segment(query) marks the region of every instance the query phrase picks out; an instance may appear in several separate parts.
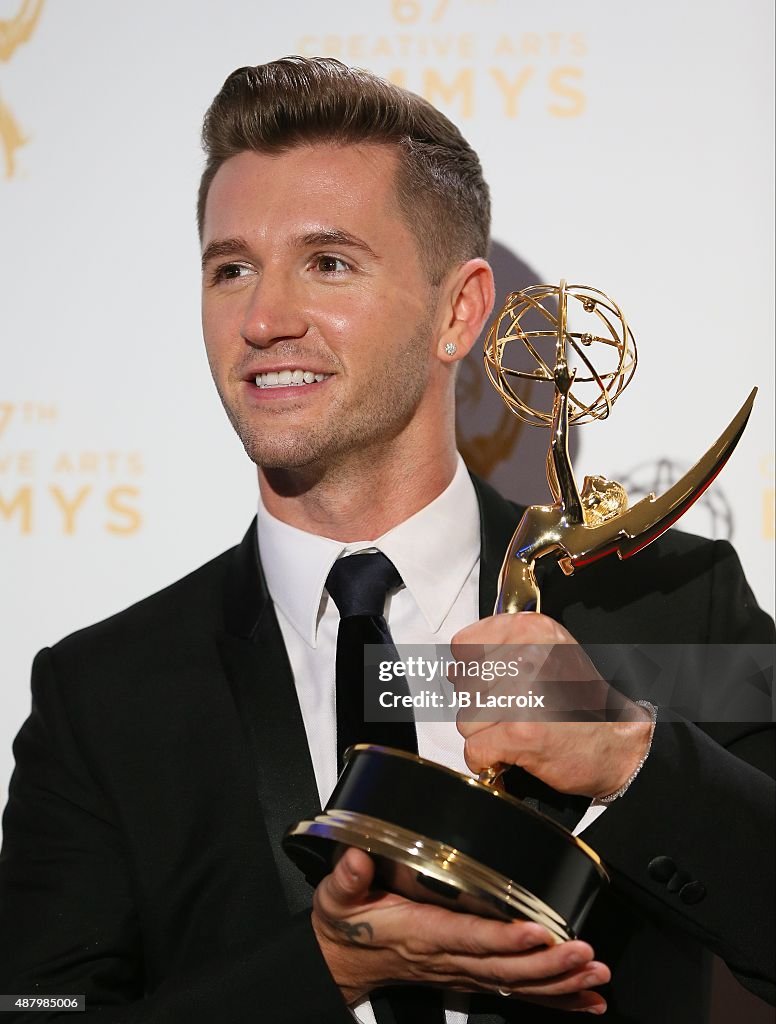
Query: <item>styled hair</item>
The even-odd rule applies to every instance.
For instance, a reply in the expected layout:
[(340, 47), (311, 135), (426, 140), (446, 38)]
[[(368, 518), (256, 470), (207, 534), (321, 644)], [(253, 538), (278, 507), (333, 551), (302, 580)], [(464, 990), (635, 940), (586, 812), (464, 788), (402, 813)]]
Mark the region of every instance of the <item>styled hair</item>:
[(240, 68), (231, 73), (205, 115), (202, 134), (206, 163), (199, 187), (197, 217), (201, 238), (208, 190), (222, 162), (244, 151), (275, 155), (299, 146), (323, 142), (338, 145), (371, 143), (395, 145), (399, 158), (395, 187), (399, 207), (417, 240), (421, 259), (430, 279), (437, 284), (451, 267), (470, 258), (487, 256), (490, 224), (490, 198), (478, 156), (453, 123), (425, 99), (365, 71), (348, 67), (333, 58), (288, 57), (262, 65)]

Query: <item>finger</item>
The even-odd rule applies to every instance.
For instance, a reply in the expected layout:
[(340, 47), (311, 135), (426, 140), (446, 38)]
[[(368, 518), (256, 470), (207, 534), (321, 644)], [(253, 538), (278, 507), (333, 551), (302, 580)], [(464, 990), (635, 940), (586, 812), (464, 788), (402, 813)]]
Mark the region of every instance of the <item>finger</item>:
[(456, 715), (456, 726), (460, 734), (466, 739), (488, 728), (492, 727), (499, 723), (494, 723), (492, 719), (492, 712), (490, 719), (483, 713), (474, 708), (465, 708), (458, 711)]
[[(606, 1000), (597, 992), (584, 991), (565, 996), (558, 996), (536, 997), (520, 993), (511, 997), (519, 999), (521, 1003), (528, 1003), (546, 1008), (568, 1012), (587, 1012), (593, 1014), (600, 1015), (606, 1012), (607, 1006)], [(503, 996), (504, 992), (498, 993)]]
[(449, 945), (447, 954), (440, 955), (436, 968), (453, 979), (469, 978), (486, 988), (498, 987), (504, 983), (514, 988), (525, 985), (543, 986), (539, 994), (562, 994), (588, 987), (580, 978), (595, 975), (597, 985), (608, 979), (608, 969), (603, 964), (592, 969), (594, 951), (587, 943), (576, 941), (545, 947), (534, 948), (521, 953), (508, 952), (494, 953), (493, 946), (486, 954), (473, 947), (465, 953), (455, 952)]
[(560, 623), (548, 616), (537, 612), (521, 612), (514, 616), (514, 622), (510, 625), (519, 639), (511, 641), (519, 643), (529, 643), (541, 645), (568, 644), (566, 643), (576, 644), (576, 640)]
[(464, 648), (468, 645), (484, 644), (489, 646), (495, 644), (521, 645), (526, 644), (547, 645), (577, 643), (572, 635), (559, 623), (548, 616), (537, 612), (532, 611), (515, 613), (500, 613), (480, 620), (466, 627), (453, 636), (450, 647), (455, 658), (458, 647)]
[(570, 994), (588, 990), (608, 983), (611, 979), (611, 973), (608, 967), (601, 962), (591, 961), (580, 968), (555, 977), (521, 982), (514, 988), (520, 993), (541, 996), (554, 996)]
[(459, 989), (492, 991), (536, 997), (549, 997), (570, 996), (607, 983), (612, 975), (605, 964), (589, 960), (568, 971), (557, 973), (559, 963), (575, 961), (576, 957), (560, 956), (546, 952), (507, 957), (460, 957), (442, 958), (434, 967), (434, 982)]
[[(569, 991), (576, 990), (574, 986), (564, 987), (569, 978), (582, 972), (590, 972), (593, 961), (594, 951), (588, 943), (576, 940), (568, 942), (555, 944), (548, 948), (539, 948), (517, 955), (488, 958), (491, 962), (488, 966), (497, 976), (514, 984), (534, 983), (560, 985), (559, 991)], [(577, 985), (577, 989), (583, 986)]]
[[(517, 920), (507, 924), (471, 916), (463, 925), (462, 935), (458, 945), (458, 951), (479, 957), (508, 956), (527, 953), (531, 951), (543, 951), (556, 947), (556, 941), (548, 930), (537, 923)], [(579, 943), (588, 950), (592, 959), (593, 949), (585, 944)]]
[[(532, 950), (545, 950), (555, 945), (555, 941), (545, 928), (533, 922), (517, 921), (506, 923), (431, 907), (423, 906), (417, 919), (416, 939), (424, 943), (424, 948), (433, 954), (457, 958), (460, 962), (474, 958), (499, 962), (500, 958), (527, 953)], [(593, 958), (592, 948), (583, 943), (578, 943), (589, 952), (588, 960)], [(424, 925), (428, 925), (428, 936), (423, 935), (426, 929)]]
[(469, 769), (477, 775), (490, 765), (502, 762), (522, 766), (530, 770), (534, 755), (538, 749), (544, 754), (545, 744), (551, 741), (557, 742), (558, 732), (557, 728), (551, 731), (545, 723), (491, 722), (489, 728), (475, 728), (464, 734), (460, 724), (458, 728), (465, 737), (464, 757)]
[(321, 884), (331, 912), (343, 912), (363, 903), (367, 899), (370, 887), (374, 878), (374, 864), (371, 858), (364, 852), (355, 848), (348, 848), (340, 858), (333, 871)]
[(502, 720), (493, 721), (494, 715), (499, 713), (494, 713), (492, 708), (483, 709), (469, 708), (463, 708), (456, 714), (456, 727), (463, 737), (467, 739), (486, 729), (491, 729), (496, 727), (515, 723), (506, 723)]

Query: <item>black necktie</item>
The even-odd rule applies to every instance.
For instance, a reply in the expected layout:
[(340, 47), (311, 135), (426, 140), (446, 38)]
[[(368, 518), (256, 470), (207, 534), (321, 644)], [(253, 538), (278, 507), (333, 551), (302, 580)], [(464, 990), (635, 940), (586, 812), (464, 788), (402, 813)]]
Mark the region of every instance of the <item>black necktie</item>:
[[(381, 552), (346, 556), (335, 563), (326, 581), (326, 589), (340, 612), (336, 659), (336, 705), (338, 765), (342, 767), (344, 751), (353, 743), (366, 742), (417, 752), (417, 739), (413, 720), (384, 722), (364, 720), (364, 644), (378, 644), (386, 646), (386, 660), (394, 660), (398, 657), (384, 614), (386, 594), (402, 585), (401, 577), (391, 561)], [(408, 985), (407, 987), (384, 989), (372, 995), (372, 1005), (379, 1024), (437, 1024), (443, 1020), (441, 993)], [(390, 688), (395, 695), (409, 694), (405, 680), (398, 678), (392, 681)]]
[[(387, 593), (401, 586), (402, 580), (397, 570), (384, 554), (376, 552), (343, 557), (335, 563), (326, 581), (326, 588), (340, 612), (336, 659), (336, 704), (338, 765), (342, 767), (344, 751), (353, 743), (373, 743), (417, 752), (417, 740), (411, 711), (407, 711), (404, 721), (364, 721), (364, 689), (372, 680), (365, 680), (364, 659), (364, 645), (369, 644), (383, 645), (386, 649), (385, 661), (399, 658), (383, 613)], [(404, 679), (391, 681), (390, 690), (402, 696), (408, 693)]]

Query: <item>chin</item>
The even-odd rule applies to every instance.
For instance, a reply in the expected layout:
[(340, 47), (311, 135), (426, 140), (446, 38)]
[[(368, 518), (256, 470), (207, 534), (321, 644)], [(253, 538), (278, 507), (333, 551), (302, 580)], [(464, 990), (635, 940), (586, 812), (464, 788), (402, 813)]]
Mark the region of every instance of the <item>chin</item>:
[(260, 426), (247, 415), (238, 414), (235, 409), (223, 403), (232, 426), (238, 436), (249, 459), (258, 467), (269, 469), (286, 469), (301, 468), (315, 461), (321, 453), (317, 449), (327, 447), (318, 443), (312, 433), (301, 428), (283, 433), (279, 428), (280, 422)]
[(257, 467), (267, 470), (281, 470), (302, 469), (320, 461), (326, 453), (309, 444), (306, 440), (273, 438), (269, 445), (266, 438), (241, 437), (242, 443), (247, 455)]

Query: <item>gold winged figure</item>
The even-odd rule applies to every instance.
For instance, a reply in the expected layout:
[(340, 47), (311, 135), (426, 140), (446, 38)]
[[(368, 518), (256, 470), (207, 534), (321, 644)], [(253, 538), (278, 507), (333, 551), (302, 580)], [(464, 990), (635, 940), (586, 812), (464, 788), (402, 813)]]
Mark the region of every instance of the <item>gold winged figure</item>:
[[(8, 19), (0, 19), (0, 60), (4, 63), (9, 61), (19, 46), (30, 39), (38, 22), (45, 0), (22, 0), (20, 8), (16, 15)], [(0, 95), (0, 139), (3, 149), (5, 176), (9, 180), (15, 174), (15, 151), (28, 141), (10, 110)]]

